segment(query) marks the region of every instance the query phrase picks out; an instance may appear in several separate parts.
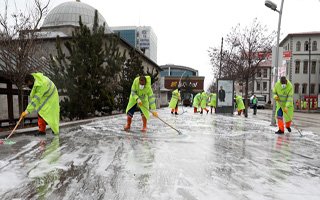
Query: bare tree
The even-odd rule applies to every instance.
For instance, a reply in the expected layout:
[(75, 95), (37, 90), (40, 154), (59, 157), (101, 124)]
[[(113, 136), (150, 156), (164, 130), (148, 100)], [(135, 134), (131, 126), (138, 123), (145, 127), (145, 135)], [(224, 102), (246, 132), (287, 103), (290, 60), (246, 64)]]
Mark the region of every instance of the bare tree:
[(0, 14), (0, 69), (3, 73), (12, 83), (16, 85), (18, 89), (19, 109), (20, 114), (23, 110), (23, 85), (26, 74), (37, 71), (45, 64), (45, 60), (39, 59), (40, 52), (39, 45), (40, 41), (37, 32), (38, 27), (41, 21), (47, 13), (50, 0), (43, 1), (41, 0), (33, 0), (33, 4), (26, 3), (24, 11), (18, 8), (15, 1), (10, 1), (11, 5), (15, 6), (15, 11), (11, 14), (9, 14), (9, 5), (8, 0), (3, 0), (4, 8)]
[[(245, 103), (246, 111), (248, 108), (248, 99), (249, 83), (251, 79), (253, 79), (257, 71), (259, 65), (271, 51), (276, 36), (275, 32), (268, 33), (266, 26), (261, 25), (255, 18), (250, 27), (245, 27), (242, 30), (239, 23), (236, 27), (233, 27), (231, 32), (227, 35), (226, 40), (226, 45), (224, 46), (224, 50), (222, 54), (222, 59), (220, 56), (220, 51), (218, 51), (218, 48), (212, 48), (209, 50), (209, 54), (214, 71), (219, 71), (220, 58), (222, 62), (221, 73), (223, 78), (230, 78), (241, 83), (245, 83)], [(247, 111), (245, 115), (247, 118)]]

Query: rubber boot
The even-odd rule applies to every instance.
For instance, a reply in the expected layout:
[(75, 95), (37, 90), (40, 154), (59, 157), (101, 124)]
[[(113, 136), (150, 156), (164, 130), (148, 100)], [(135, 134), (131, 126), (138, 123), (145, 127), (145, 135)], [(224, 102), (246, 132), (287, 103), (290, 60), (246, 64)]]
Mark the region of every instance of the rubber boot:
[(38, 116), (38, 128), (39, 126), (38, 132), (33, 135), (37, 136), (45, 136), (46, 134), (46, 123), (44, 119), (39, 115)]
[(129, 131), (131, 126), (132, 121), (132, 117), (128, 115), (127, 118), (127, 123), (124, 128), (125, 131)]
[(142, 127), (141, 132), (146, 132), (147, 130), (147, 120), (145, 116), (142, 116), (143, 125), (143, 129)]
[(283, 119), (279, 118), (278, 119), (278, 126), (279, 130), (276, 132), (274, 133), (279, 134), (284, 134), (284, 126)]
[(194, 107), (194, 113), (197, 113), (197, 109), (198, 108)]
[(175, 115), (178, 115), (178, 108), (175, 108)]
[(287, 132), (291, 132), (291, 126), (290, 128), (291, 124), (291, 121), (287, 121), (289, 122), (286, 122), (286, 129), (289, 131)]

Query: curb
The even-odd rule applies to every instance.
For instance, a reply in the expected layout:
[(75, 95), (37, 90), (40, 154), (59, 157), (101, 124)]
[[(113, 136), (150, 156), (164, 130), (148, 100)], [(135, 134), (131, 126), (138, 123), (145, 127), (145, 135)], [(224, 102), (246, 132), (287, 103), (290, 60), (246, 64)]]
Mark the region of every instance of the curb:
[[(60, 123), (60, 129), (65, 128), (71, 127), (73, 126), (77, 126), (90, 123), (95, 121), (99, 121), (107, 119), (118, 115), (122, 115), (124, 113), (118, 113), (120, 114), (115, 114), (107, 116), (99, 117), (92, 118), (88, 119), (73, 121)], [(10, 138), (20, 135), (25, 134), (33, 134), (37, 132), (38, 131), (38, 127), (36, 126), (34, 127), (19, 129), (17, 129), (13, 135)], [(11, 131), (2, 131), (4, 132), (0, 132), (0, 138), (4, 138), (3, 139), (10, 135)], [(48, 126), (47, 125), (46, 131), (50, 130), (52, 129)]]

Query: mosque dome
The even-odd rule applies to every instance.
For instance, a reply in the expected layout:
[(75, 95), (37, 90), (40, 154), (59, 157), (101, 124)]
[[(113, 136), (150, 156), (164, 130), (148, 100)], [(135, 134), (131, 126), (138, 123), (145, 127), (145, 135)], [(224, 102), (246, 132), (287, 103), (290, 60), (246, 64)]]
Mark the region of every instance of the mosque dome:
[[(89, 5), (78, 1), (71, 1), (60, 4), (52, 9), (45, 18), (41, 28), (46, 28), (54, 26), (67, 26), (65, 25), (79, 26), (79, 16), (81, 16), (82, 22), (89, 27), (93, 25), (94, 19), (94, 14), (96, 9)], [(101, 24), (101, 26), (104, 22), (106, 27), (106, 32), (112, 32), (110, 28), (107, 24), (103, 16), (98, 12), (99, 24)]]

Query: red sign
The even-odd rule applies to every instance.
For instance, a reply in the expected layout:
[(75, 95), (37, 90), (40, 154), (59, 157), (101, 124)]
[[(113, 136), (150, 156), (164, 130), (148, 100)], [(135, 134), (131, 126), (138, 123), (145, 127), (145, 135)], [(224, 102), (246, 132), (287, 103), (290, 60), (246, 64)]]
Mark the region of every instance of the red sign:
[(291, 58), (291, 51), (283, 51), (283, 59), (286, 60), (290, 60)]

